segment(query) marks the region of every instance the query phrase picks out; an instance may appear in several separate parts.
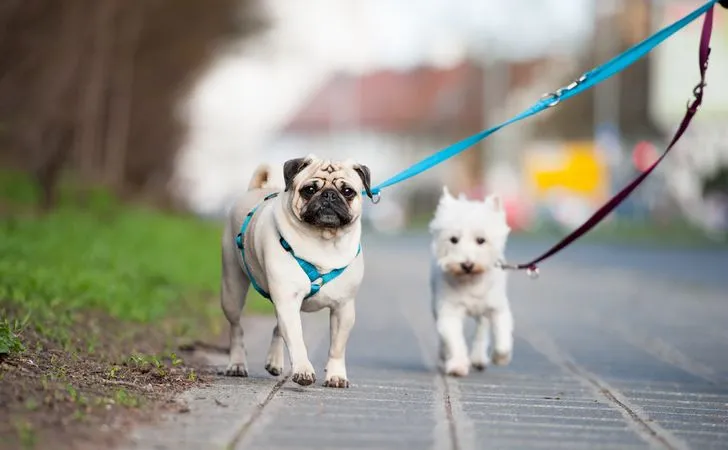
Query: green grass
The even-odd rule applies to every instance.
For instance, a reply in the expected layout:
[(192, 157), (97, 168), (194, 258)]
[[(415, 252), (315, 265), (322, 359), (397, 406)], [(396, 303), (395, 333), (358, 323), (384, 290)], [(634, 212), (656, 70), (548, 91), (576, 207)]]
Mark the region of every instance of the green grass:
[[(4, 304), (17, 315), (28, 315), (32, 324), (58, 334), (62, 341), (63, 327), (73, 326), (75, 312), (98, 311), (120, 320), (149, 323), (172, 316), (191, 319), (196, 324), (206, 320), (210, 323), (219, 322), (221, 315), (218, 298), (220, 262), (220, 224), (190, 216), (165, 213), (140, 206), (124, 205), (102, 190), (91, 191), (83, 208), (73, 203), (71, 188), (64, 189), (59, 207), (48, 214), (29, 213), (29, 208), (38, 201), (38, 191), (24, 176), (13, 173), (0, 173), (0, 207), (11, 212), (0, 217), (0, 319), (8, 319)], [(10, 322), (0, 320), (0, 348), (16, 349)], [(270, 313), (269, 303), (252, 292), (247, 307), (248, 312)]]

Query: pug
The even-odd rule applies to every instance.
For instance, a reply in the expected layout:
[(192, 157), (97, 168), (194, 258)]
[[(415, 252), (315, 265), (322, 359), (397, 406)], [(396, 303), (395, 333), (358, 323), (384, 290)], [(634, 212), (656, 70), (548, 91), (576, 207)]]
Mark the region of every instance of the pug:
[(363, 192), (372, 198), (369, 168), (350, 160), (338, 161), (324, 160), (311, 155), (286, 161), (283, 168), (284, 185), (282, 192), (270, 186), (271, 168), (265, 165), (257, 168), (251, 180), (248, 190), (232, 207), (223, 233), (222, 256), (221, 306), (230, 324), (230, 361), (225, 373), (229, 376), (247, 376), (247, 366), (241, 321), (241, 314), (250, 284), (274, 304), (277, 321), (264, 367), (273, 377), (282, 374), (284, 362), (284, 342), (288, 349), (292, 370), (291, 380), (304, 387), (316, 382), (316, 373), (309, 359), (302, 332), (301, 312), (314, 312), (329, 307), (331, 339), (324, 386), (339, 388), (350, 387), (345, 362), (345, 348), (355, 321), (355, 300), (364, 272), (364, 263), (360, 245)]

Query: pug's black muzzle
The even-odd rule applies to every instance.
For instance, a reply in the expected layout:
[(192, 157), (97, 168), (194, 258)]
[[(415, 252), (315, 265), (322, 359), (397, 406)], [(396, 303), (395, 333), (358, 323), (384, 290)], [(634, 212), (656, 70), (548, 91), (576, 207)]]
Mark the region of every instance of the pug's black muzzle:
[(350, 223), (352, 219), (347, 202), (335, 189), (328, 188), (323, 190), (311, 199), (307, 205), (301, 216), (303, 221), (316, 227), (329, 228), (338, 228), (346, 225)]

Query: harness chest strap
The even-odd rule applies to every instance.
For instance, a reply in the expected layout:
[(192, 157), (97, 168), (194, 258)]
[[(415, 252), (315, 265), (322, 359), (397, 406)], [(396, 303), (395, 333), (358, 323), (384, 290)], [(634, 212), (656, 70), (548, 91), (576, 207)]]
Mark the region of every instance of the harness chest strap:
[[(310, 281), (310, 290), (306, 297), (306, 299), (318, 293), (322, 286), (327, 283), (332, 281), (344, 272), (349, 265), (321, 274), (313, 264), (301, 258), (296, 256), (294, 251), (285, 239), (281, 236), (279, 241), (281, 245), (297, 262)], [(249, 280), (256, 291), (265, 298), (270, 300), (270, 294), (261, 288), (253, 276), (246, 261), (244, 247), (244, 234), (255, 212), (264, 202), (277, 196), (279, 193), (274, 193), (265, 197), (263, 201), (254, 207), (248, 214), (244, 220), (240, 231), (235, 239), (237, 247), (240, 249), (243, 262), (243, 267)], [(361, 245), (359, 245), (356, 256), (360, 255), (361, 249)]]

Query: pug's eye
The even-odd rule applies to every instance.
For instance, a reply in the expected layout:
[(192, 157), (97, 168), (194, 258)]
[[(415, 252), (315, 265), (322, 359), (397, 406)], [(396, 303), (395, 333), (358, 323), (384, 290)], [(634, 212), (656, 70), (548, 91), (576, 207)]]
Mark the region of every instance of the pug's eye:
[(450, 238), (450, 242), (453, 244), (457, 244), (459, 242), (459, 238), (454, 236)]
[(342, 195), (346, 198), (349, 199), (353, 198), (356, 194), (356, 191), (353, 189), (347, 186), (341, 190)]
[(486, 239), (482, 237), (478, 237), (477, 239), (476, 237), (476, 243), (479, 245), (483, 245), (486, 241)]
[(310, 185), (303, 187), (299, 192), (304, 199), (309, 199), (315, 194), (317, 190), (315, 186), (316, 185)]

